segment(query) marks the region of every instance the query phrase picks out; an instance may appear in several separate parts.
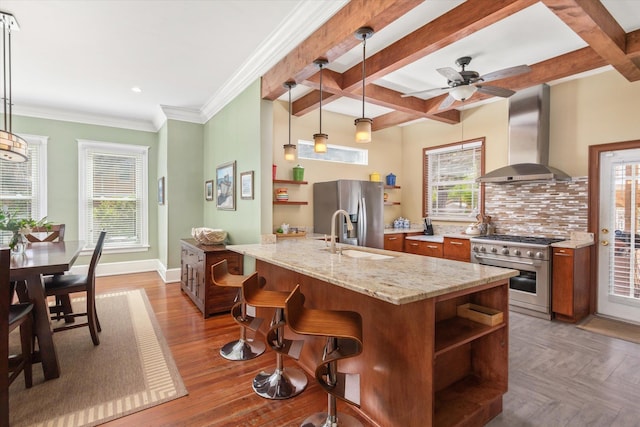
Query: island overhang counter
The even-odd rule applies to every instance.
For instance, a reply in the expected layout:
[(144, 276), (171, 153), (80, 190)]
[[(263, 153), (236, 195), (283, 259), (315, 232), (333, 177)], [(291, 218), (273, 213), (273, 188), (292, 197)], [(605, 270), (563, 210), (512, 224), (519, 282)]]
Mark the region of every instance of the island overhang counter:
[[(374, 249), (344, 246), (341, 253), (331, 254), (325, 242), (308, 239), (287, 239), (274, 244), (231, 245), (226, 248), (255, 259), (257, 273), (266, 279), (266, 288), (290, 291), (299, 283), (308, 308), (356, 311), (362, 315), (364, 350), (358, 357), (341, 361), (340, 371), (360, 374), (361, 413), (376, 426), (472, 426), (483, 425), (502, 411), (502, 396), (508, 389), (508, 279), (519, 274), (514, 270)], [(299, 363), (312, 376), (321, 358), (323, 341), (316, 338), (296, 337), (306, 340)]]

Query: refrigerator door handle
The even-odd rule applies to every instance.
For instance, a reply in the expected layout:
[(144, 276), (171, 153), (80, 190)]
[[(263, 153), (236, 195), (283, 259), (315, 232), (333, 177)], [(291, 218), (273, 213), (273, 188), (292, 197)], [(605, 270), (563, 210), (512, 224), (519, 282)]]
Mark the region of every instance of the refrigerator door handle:
[(367, 246), (367, 235), (366, 237), (367, 229), (367, 211), (366, 202), (364, 197), (362, 197), (359, 202), (361, 206), (360, 207), (359, 212), (358, 225), (359, 231), (358, 229), (359, 245), (362, 246)]

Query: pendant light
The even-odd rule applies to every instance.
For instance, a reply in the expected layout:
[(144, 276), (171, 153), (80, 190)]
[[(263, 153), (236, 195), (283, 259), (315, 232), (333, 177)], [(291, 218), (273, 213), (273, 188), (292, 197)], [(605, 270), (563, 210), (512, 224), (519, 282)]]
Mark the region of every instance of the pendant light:
[(288, 106), (289, 120), (288, 139), (288, 143), (283, 146), (284, 150), (284, 154), (285, 160), (290, 161), (294, 161), (296, 153), (296, 145), (291, 144), (291, 121), (292, 117), (291, 110), (292, 106), (291, 95), (291, 89), (297, 86), (296, 81), (288, 81), (283, 84), (284, 88), (288, 88), (289, 95)]
[(322, 91), (322, 69), (329, 62), (325, 59), (318, 59), (313, 62), (320, 70), (320, 93), (319, 116), (319, 132), (313, 135), (314, 141), (314, 152), (319, 153), (327, 153), (327, 143), (328, 135), (323, 133), (322, 132), (322, 98), (323, 100)]
[(363, 51), (362, 70), (362, 117), (355, 120), (356, 131), (355, 140), (358, 143), (367, 143), (371, 141), (371, 129), (373, 120), (365, 117), (365, 85), (366, 71), (365, 67), (366, 51), (366, 39), (371, 37), (374, 32), (372, 28), (368, 27), (362, 27), (356, 31), (355, 36), (357, 39), (362, 40)]
[(3, 46), (3, 107), (4, 125), (2, 130), (0, 130), (0, 159), (16, 162), (24, 162), (28, 160), (27, 153), (27, 145), (26, 141), (17, 135), (12, 133), (12, 106), (11, 83), (11, 30), (20, 30), (16, 19), (10, 14), (4, 12), (0, 12), (0, 20), (3, 30), (2, 40)]

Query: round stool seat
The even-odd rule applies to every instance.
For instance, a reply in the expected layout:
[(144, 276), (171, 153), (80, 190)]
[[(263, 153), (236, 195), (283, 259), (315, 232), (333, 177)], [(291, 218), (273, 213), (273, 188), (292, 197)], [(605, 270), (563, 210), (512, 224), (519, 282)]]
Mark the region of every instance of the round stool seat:
[(261, 371), (254, 379), (252, 387), (257, 395), (269, 399), (285, 399), (296, 396), (305, 389), (308, 381), (304, 372), (296, 367), (284, 367), (283, 354), (298, 360), (302, 348), (303, 340), (292, 340), (284, 338), (284, 327), (286, 323), (284, 312), (286, 300), (289, 296), (289, 292), (268, 290), (262, 289), (258, 274), (254, 273), (243, 284), (242, 291), (244, 301), (254, 307), (269, 308), (275, 308), (275, 313), (269, 329), (266, 335), (266, 341), (276, 353), (276, 369), (272, 372)]
[(356, 418), (344, 413), (338, 414), (336, 407), (336, 397), (359, 408), (360, 402), (360, 379), (359, 374), (338, 373), (337, 364), (339, 360), (356, 356), (361, 353), (363, 348), (362, 333), (362, 319), (359, 313), (351, 311), (345, 311), (310, 309), (304, 308), (304, 296), (300, 291), (299, 284), (286, 300), (285, 313), (291, 330), (302, 335), (321, 336), (328, 337), (323, 352), (322, 362), (316, 368), (315, 372), (316, 380), (328, 394), (328, 412), (318, 413), (306, 418), (301, 425), (305, 427), (363, 426)]
[(236, 297), (236, 302), (231, 310), (231, 314), (234, 319), (240, 326), (240, 338), (225, 344), (220, 350), (220, 355), (228, 360), (237, 361), (243, 361), (252, 359), (264, 353), (266, 346), (262, 341), (257, 341), (246, 338), (246, 329), (257, 331), (263, 319), (247, 315), (245, 302), (242, 298), (242, 284), (250, 276), (238, 275), (232, 274), (228, 272), (227, 260), (225, 259), (211, 266), (211, 276), (213, 284), (217, 286), (238, 288), (238, 294)]

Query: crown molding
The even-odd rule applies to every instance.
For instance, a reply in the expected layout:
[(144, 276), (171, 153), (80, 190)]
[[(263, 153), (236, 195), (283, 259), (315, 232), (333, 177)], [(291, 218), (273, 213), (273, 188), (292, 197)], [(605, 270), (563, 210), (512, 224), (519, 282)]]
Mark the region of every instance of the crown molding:
[(313, 33), (316, 29), (347, 4), (349, 0), (331, 1), (305, 0), (298, 4), (275, 31), (261, 43), (254, 53), (242, 65), (232, 78), (227, 81), (207, 102), (203, 107), (201, 111), (207, 121), (209, 120), (257, 79), (263, 75), (287, 54)]
[(15, 115), (62, 121), (88, 124), (151, 132), (157, 132), (157, 129), (153, 123), (142, 120), (135, 120), (84, 113), (73, 111), (26, 105), (14, 105), (11, 112)]

